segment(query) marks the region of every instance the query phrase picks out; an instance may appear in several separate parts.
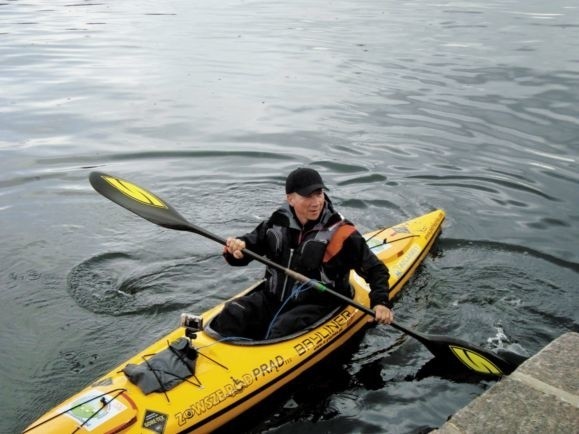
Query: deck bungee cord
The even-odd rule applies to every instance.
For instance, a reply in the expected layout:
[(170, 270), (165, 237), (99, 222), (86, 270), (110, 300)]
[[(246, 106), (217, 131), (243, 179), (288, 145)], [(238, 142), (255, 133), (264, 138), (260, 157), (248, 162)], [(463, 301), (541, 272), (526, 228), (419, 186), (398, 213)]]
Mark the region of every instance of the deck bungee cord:
[[(368, 245), (371, 250), (375, 248), (377, 248), (385, 244), (390, 244), (399, 241), (411, 238), (417, 237), (420, 235), (414, 234), (410, 234), (405, 236), (393, 239), (384, 238), (381, 243), (373, 245)], [(375, 233), (371, 236), (367, 238), (366, 237), (366, 242), (368, 242), (372, 240), (378, 236), (389, 228), (382, 228)]]

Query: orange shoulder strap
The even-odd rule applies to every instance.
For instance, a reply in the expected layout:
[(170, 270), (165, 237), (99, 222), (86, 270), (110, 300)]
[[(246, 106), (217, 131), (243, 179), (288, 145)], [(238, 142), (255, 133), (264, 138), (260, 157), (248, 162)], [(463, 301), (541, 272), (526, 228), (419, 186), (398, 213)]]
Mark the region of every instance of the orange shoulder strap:
[(325, 263), (329, 262), (342, 248), (345, 241), (352, 233), (356, 231), (355, 225), (347, 224), (342, 224), (336, 229), (331, 238), (326, 248), (323, 260), (324, 264)]

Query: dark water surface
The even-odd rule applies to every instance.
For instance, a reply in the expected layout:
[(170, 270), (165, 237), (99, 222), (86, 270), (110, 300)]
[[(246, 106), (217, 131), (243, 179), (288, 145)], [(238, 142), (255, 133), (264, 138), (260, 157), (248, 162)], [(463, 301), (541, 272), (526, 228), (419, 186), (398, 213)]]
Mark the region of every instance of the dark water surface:
[[(42, 413), (176, 326), (181, 311), (201, 312), (252, 283), (263, 272), (259, 264), (240, 270), (227, 267), (219, 255), (220, 246), (199, 237), (161, 229), (109, 203), (90, 188), (86, 177), (93, 168), (124, 177), (153, 190), (198, 225), (224, 236), (246, 232), (283, 200), (283, 175), (300, 164), (320, 170), (340, 211), (364, 230), (397, 223), (435, 208), (445, 208), (448, 218), (436, 249), (396, 303), (398, 320), (418, 330), (458, 337), (494, 350), (504, 348), (530, 356), (563, 332), (579, 329), (577, 283), (579, 276), (579, 7), (576, 1), (345, 1), (159, 1), (0, 0), (0, 402), (0, 433), (16, 433)], [(385, 326), (368, 330), (353, 346), (276, 398), (239, 428), (248, 432), (417, 433), (436, 427), (493, 383), (421, 374), (431, 357), (423, 346)]]

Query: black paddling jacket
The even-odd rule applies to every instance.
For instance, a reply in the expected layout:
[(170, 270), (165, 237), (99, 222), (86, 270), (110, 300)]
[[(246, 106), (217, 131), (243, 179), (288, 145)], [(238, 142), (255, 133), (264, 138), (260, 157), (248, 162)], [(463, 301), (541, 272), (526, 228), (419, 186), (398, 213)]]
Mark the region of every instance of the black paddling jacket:
[[(388, 299), (388, 285), (389, 273), (387, 268), (368, 247), (363, 237), (352, 224), (335, 211), (327, 195), (325, 206), (318, 221), (310, 221), (304, 227), (300, 224), (290, 206), (285, 204), (273, 213), (268, 220), (262, 222), (251, 232), (241, 237), (249, 250), (267, 257), (275, 262), (321, 282), (335, 290), (349, 297), (353, 294), (349, 282), (349, 272), (353, 269), (369, 283), (371, 307), (381, 304), (391, 308), (391, 303)], [(293, 290), (301, 284), (293, 280), (277, 269), (267, 267), (265, 275), (268, 292), (281, 302), (292, 295), (298, 303), (334, 303), (335, 299), (330, 300), (328, 294), (311, 289), (297, 293)], [(252, 259), (247, 256), (238, 260), (226, 252), (224, 255), (228, 263), (235, 266), (247, 265)]]

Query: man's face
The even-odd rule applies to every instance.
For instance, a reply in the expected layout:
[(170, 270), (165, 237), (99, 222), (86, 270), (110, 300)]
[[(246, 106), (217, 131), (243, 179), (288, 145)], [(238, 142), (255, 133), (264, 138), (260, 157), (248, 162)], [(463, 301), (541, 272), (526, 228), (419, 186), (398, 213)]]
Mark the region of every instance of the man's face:
[(325, 199), (323, 189), (319, 189), (306, 196), (302, 196), (297, 193), (292, 193), (287, 195), (288, 202), (294, 209), (299, 221), (303, 225), (310, 221), (318, 219), (324, 207)]

